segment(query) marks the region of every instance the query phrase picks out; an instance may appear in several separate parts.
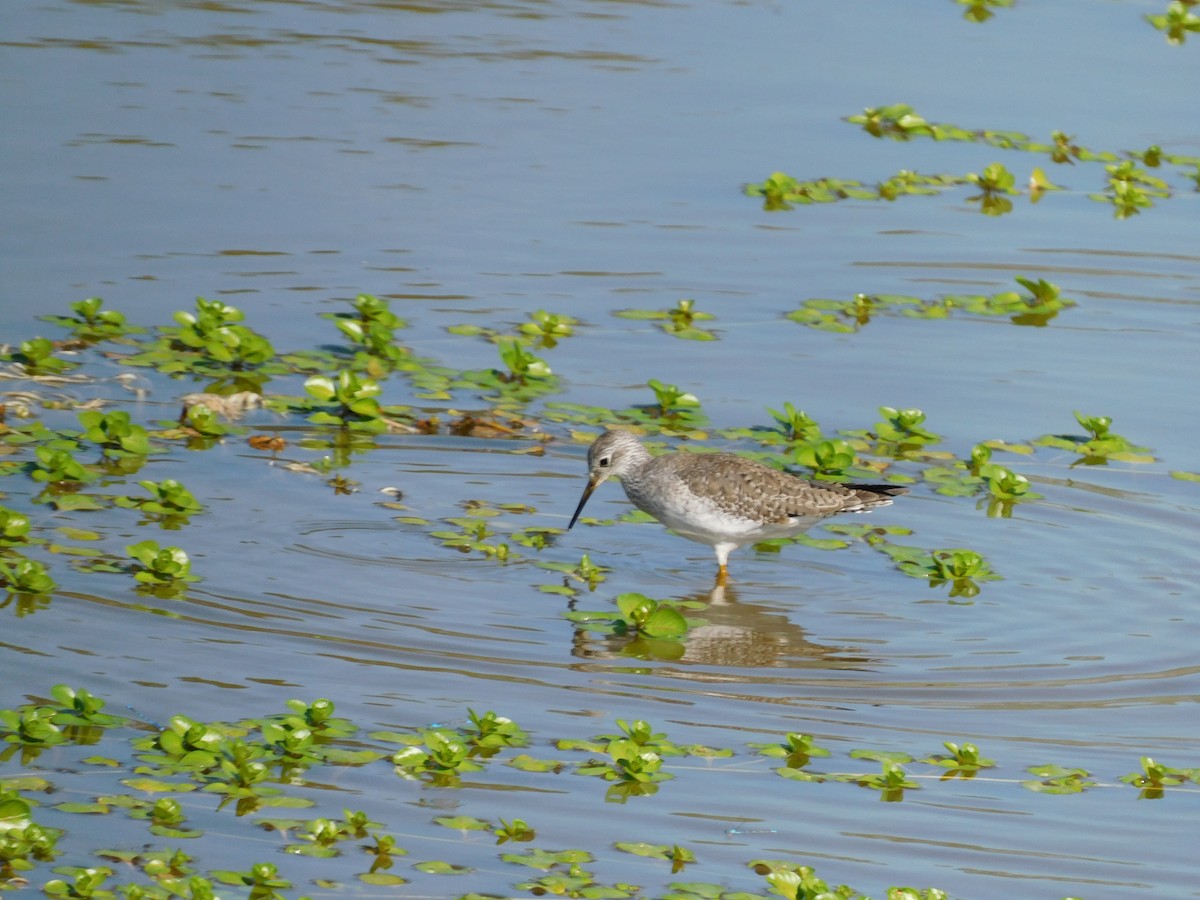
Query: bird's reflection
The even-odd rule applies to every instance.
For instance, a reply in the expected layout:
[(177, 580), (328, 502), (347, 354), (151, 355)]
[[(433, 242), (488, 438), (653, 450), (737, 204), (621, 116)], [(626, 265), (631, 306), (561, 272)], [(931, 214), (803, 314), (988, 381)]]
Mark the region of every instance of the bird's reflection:
[(704, 608), (684, 609), (685, 615), (703, 620), (679, 639), (652, 641), (633, 635), (600, 634), (577, 628), (574, 636), (573, 656), (588, 659), (643, 657), (707, 666), (737, 668), (780, 668), (869, 669), (876, 662), (869, 657), (854, 655), (846, 647), (820, 644), (808, 640), (805, 630), (784, 614), (755, 603), (740, 603), (736, 588), (726, 584), (715, 584), (712, 589), (677, 599), (704, 603)]

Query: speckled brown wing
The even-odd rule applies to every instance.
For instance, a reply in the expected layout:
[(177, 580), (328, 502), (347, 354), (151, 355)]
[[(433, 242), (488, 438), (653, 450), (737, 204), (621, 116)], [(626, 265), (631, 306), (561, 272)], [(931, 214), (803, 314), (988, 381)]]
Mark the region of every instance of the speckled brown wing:
[(664, 469), (695, 493), (705, 496), (726, 513), (758, 521), (783, 524), (793, 517), (826, 517), (842, 512), (860, 511), (891, 503), (891, 496), (908, 492), (907, 488), (885, 485), (847, 485), (831, 482), (815, 482), (774, 469), (749, 459), (726, 453), (704, 454), (677, 453), (654, 459), (654, 468)]

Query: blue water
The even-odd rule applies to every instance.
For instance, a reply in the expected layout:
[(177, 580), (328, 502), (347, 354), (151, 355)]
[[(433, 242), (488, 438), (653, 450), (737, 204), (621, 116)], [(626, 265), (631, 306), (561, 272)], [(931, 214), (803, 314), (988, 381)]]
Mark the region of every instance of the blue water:
[[(613, 732), (615, 719), (647, 718), (677, 741), (734, 748), (733, 760), (678, 762), (656, 797), (609, 805), (594, 779), (487, 771), (482, 782), (535, 789), (515, 805), (506, 789), (431, 789), (398, 780), (386, 765), (347, 772), (328, 814), (363, 807), (412, 851), (403, 873), (428, 895), (509, 889), (528, 874), (498, 861), (490, 840), (444, 842), (427, 806), (531, 821), (543, 846), (593, 849), (600, 880), (637, 880), (652, 897), (672, 880), (664, 868), (607, 849), (617, 839), (692, 845), (701, 861), (679, 878), (766, 893), (748, 860), (785, 857), (877, 897), (891, 884), (938, 885), (958, 897), (1163, 897), (1194, 893), (1194, 784), (1151, 802), (1117, 781), (1147, 755), (1173, 766), (1200, 766), (1196, 721), (1196, 485), (1168, 475), (1198, 469), (1192, 404), (1200, 298), (1195, 185), (1170, 171), (1175, 196), (1125, 222), (1086, 195), (1102, 188), (1102, 166), (1052, 167), (1042, 158), (972, 144), (875, 141), (841, 119), (869, 106), (906, 101), (931, 120), (1047, 136), (1060, 129), (1092, 148), (1200, 155), (1191, 85), (1200, 73), (1194, 41), (1174, 49), (1140, 19), (1151, 3), (1022, 4), (979, 26), (962, 21), (957, 5), (514, 3), (403, 8), (372, 4), (14, 2), (0, 11), (0, 182), (5, 200), (0, 337), (10, 343), (57, 331), (35, 317), (94, 294), (142, 325), (166, 324), (198, 294), (232, 303), (281, 350), (333, 341), (326, 313), (361, 291), (386, 296), (411, 325), (399, 337), (416, 352), (460, 369), (496, 366), (495, 346), (446, 331), (464, 322), (506, 331), (539, 308), (580, 318), (577, 334), (542, 354), (563, 381), (551, 399), (618, 409), (651, 402), (650, 377), (696, 393), (710, 422), (708, 444), (746, 450), (724, 430), (770, 424), (768, 410), (792, 401), (831, 431), (872, 427), (880, 405), (923, 408), (945, 451), (963, 457), (977, 441), (1079, 432), (1072, 411), (1113, 417), (1113, 429), (1152, 449), (1156, 462), (1073, 468), (1069, 452), (1003, 457), (1045, 496), (1000, 519), (925, 486), (865, 522), (911, 528), (913, 545), (976, 548), (1003, 577), (966, 604), (903, 574), (867, 547), (736, 554), (728, 594), (710, 598), (712, 554), (648, 524), (580, 529), (507, 565), (445, 548), (429, 535), (471, 500), (531, 503), (536, 513), (500, 516), (495, 527), (564, 526), (582, 488), (585, 445), (551, 420), (546, 456), (523, 455), (533, 441), (392, 435), (344, 472), (360, 491), (339, 497), (318, 476), (269, 465), (238, 438), (200, 454), (174, 448), (137, 477), (182, 479), (208, 509), (179, 534), (156, 534), (131, 513), (59, 514), (27, 502), (37, 488), (15, 475), (1, 487), (46, 536), (62, 525), (96, 529), (109, 553), (149, 536), (186, 545), (203, 580), (181, 602), (146, 603), (121, 576), (86, 576), (51, 558), (60, 593), (33, 615), (0, 609), (0, 704), (10, 708), (67, 680), (151, 718), (233, 719), (277, 710), (287, 698), (328, 696), (353, 720), (389, 730), (464, 720), (467, 708), (499, 710), (531, 732), (533, 756), (557, 757), (553, 739)], [(888, 203), (846, 202), (768, 214), (740, 188), (775, 171), (874, 182), (900, 170), (974, 172), (1000, 160), (1023, 181), (1036, 164), (1067, 189), (995, 219), (974, 212), (964, 190)], [(578, 608), (604, 609), (624, 590), (711, 603), (679, 662), (631, 661), (602, 639), (576, 634), (537, 559), (574, 563), (583, 552), (613, 572)], [(882, 293), (936, 296), (1011, 290), (1015, 276), (1050, 279), (1078, 303), (1041, 329), (957, 314), (941, 322), (881, 316), (853, 335), (818, 332), (782, 318), (807, 298)], [(877, 771), (851, 749), (893, 749), (924, 757), (947, 740), (975, 742), (1000, 765), (969, 782), (926, 780), (897, 804), (850, 784), (785, 782), (745, 746), (792, 730), (813, 733), (834, 752), (819, 771)], [(32, 389), (105, 397), (145, 422), (172, 418), (190, 384), (138, 371), (144, 401), (112, 383)], [(685, 296), (715, 317), (716, 342), (680, 341), (614, 310), (670, 307)], [(256, 844), (200, 851), (201, 867), (234, 866), (222, 853), (276, 861), (305, 893), (342, 863), (282, 857), (273, 834)], [(1026, 766), (1050, 762), (1090, 769), (1099, 786), (1075, 797), (1046, 796), (1019, 787)], [(410, 861), (438, 857), (478, 869), (450, 886), (411, 870)], [(378, 490), (388, 485), (427, 526), (398, 524)], [(609, 484), (591, 500), (597, 517), (625, 512), (621, 491)], [(60, 816), (79, 855), (91, 849), (78, 817)], [(418, 403), (405, 380), (385, 384), (387, 402)], [(191, 800), (188, 813), (213, 830), (232, 826)], [(84, 371), (103, 378), (123, 369), (92, 354)], [(322, 454), (293, 443), (284, 459), (310, 464)], [(120, 823), (131, 847), (145, 842), (142, 824)], [(249, 421), (262, 432), (284, 423), (262, 412)], [(267, 390), (298, 394), (299, 379), (282, 379)], [(74, 417), (43, 413), (58, 428)]]

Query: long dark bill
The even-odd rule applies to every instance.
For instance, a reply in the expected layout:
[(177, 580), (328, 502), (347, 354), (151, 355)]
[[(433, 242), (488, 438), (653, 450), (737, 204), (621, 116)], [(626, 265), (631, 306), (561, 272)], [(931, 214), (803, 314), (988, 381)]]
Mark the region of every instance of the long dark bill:
[(599, 482), (589, 480), (587, 485), (584, 490), (581, 498), (568, 527), (568, 531), (572, 528), (578, 519), (586, 503), (591, 495), (598, 485)]

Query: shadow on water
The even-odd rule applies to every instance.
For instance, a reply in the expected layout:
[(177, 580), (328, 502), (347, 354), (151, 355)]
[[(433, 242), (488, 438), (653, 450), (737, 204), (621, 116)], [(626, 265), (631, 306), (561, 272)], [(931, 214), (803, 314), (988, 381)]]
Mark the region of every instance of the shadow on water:
[[(728, 585), (715, 585), (710, 591), (696, 593), (679, 599), (704, 605), (691, 611), (702, 623), (690, 628), (680, 642), (679, 655), (673, 654), (667, 661), (714, 669), (706, 672), (695, 669), (673, 671), (669, 666), (657, 669), (657, 674), (704, 682), (739, 681), (738, 674), (721, 670), (751, 670), (775, 668), (794, 670), (821, 669), (869, 669), (872, 659), (851, 654), (847, 648), (823, 645), (809, 641), (803, 628), (793, 623), (788, 615), (771, 611), (760, 604), (739, 602), (737, 589)], [(600, 636), (582, 629), (576, 629), (572, 654), (583, 659), (626, 659), (636, 655), (638, 636)]]

